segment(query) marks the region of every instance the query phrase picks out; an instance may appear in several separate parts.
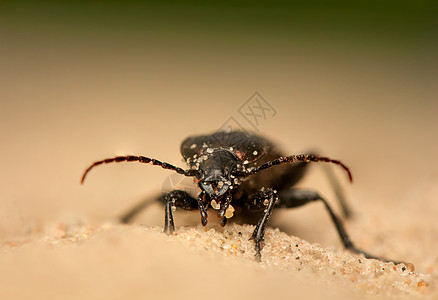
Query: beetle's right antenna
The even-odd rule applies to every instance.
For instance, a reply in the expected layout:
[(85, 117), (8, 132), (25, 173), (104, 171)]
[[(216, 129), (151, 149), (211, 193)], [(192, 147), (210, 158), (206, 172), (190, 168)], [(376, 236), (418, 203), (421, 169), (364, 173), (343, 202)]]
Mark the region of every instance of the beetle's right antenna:
[(148, 164), (156, 165), (160, 166), (165, 169), (169, 169), (174, 171), (185, 176), (194, 176), (198, 175), (198, 171), (193, 169), (184, 170), (184, 169), (175, 166), (165, 162), (162, 162), (158, 160), (142, 156), (137, 156), (130, 155), (126, 156), (119, 156), (112, 158), (110, 158), (95, 162), (86, 169), (81, 179), (81, 185), (84, 181), (86, 176), (90, 171), (92, 169), (97, 166), (105, 163), (106, 164), (116, 162), (116, 163), (121, 162), (138, 162)]

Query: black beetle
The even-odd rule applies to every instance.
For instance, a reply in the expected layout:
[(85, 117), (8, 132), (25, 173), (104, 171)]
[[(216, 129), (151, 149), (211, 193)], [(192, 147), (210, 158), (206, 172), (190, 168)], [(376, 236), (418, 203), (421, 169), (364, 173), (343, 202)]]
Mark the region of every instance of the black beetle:
[[(371, 258), (389, 261), (369, 254), (354, 246), (347, 233), (341, 221), (326, 200), (315, 191), (302, 189), (290, 189), (303, 177), (309, 162), (323, 162), (337, 164), (347, 172), (350, 182), (352, 178), (350, 170), (340, 161), (312, 154), (283, 156), (272, 142), (260, 136), (240, 131), (226, 132), (220, 131), (213, 134), (189, 137), (182, 142), (181, 153), (190, 168), (185, 170), (168, 163), (147, 157), (130, 155), (111, 158), (95, 162), (87, 168), (82, 177), (81, 184), (91, 169), (104, 163), (121, 162), (125, 161), (132, 162), (148, 163), (172, 170), (185, 176), (194, 177), (201, 191), (196, 199), (184, 191), (174, 190), (160, 198), (165, 204), (165, 217), (164, 232), (170, 234), (175, 230), (173, 217), (172, 208), (177, 207), (189, 210), (199, 209), (201, 216), (201, 222), (205, 227), (208, 218), (207, 211), (209, 207), (219, 210), (218, 216), (221, 220), (220, 225), (225, 226), (227, 219), (231, 218), (235, 209), (241, 213), (259, 211), (262, 215), (252, 235), (255, 245), (255, 258), (260, 261), (265, 228), (274, 208), (293, 208), (315, 201), (321, 201), (329, 213), (345, 248), (357, 253), (363, 254), (367, 258)], [(127, 221), (137, 212), (131, 211), (122, 220)], [(349, 214), (347, 206), (341, 201), (345, 216)]]

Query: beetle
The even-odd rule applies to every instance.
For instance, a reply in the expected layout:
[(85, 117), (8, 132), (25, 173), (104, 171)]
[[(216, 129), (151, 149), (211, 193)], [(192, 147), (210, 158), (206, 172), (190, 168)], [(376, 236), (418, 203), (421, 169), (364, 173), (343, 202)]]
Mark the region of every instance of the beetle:
[[(219, 131), (212, 134), (187, 137), (181, 144), (181, 153), (189, 168), (185, 169), (149, 157), (132, 155), (114, 157), (94, 162), (84, 172), (81, 180), (82, 184), (90, 170), (99, 165), (118, 162), (137, 162), (155, 165), (189, 177), (193, 177), (199, 188), (199, 193), (196, 198), (183, 190), (173, 190), (159, 198), (164, 202), (165, 208), (164, 232), (171, 235), (175, 230), (172, 208), (177, 207), (187, 210), (199, 210), (202, 225), (206, 226), (208, 221), (207, 209), (212, 208), (217, 210), (221, 226), (225, 226), (228, 219), (234, 215), (234, 211), (244, 214), (246, 212), (260, 212), (261, 216), (255, 228), (251, 238), (254, 242), (256, 260), (261, 262), (261, 252), (263, 245), (265, 230), (269, 219), (274, 209), (279, 208), (292, 208), (301, 206), (314, 201), (321, 201), (334, 224), (344, 247), (353, 252), (363, 255), (367, 258), (377, 259), (388, 262), (393, 261), (371, 255), (355, 246), (346, 231), (341, 220), (334, 211), (325, 198), (314, 190), (292, 188), (304, 175), (310, 162), (323, 162), (339, 165), (347, 174), (352, 183), (352, 175), (348, 167), (341, 161), (310, 153), (297, 155), (283, 156), (274, 143), (261, 136), (243, 131)], [(350, 214), (349, 209), (338, 193), (345, 216)], [(127, 214), (122, 219), (127, 222), (137, 211), (133, 210)], [(331, 180), (336, 186), (335, 181)]]

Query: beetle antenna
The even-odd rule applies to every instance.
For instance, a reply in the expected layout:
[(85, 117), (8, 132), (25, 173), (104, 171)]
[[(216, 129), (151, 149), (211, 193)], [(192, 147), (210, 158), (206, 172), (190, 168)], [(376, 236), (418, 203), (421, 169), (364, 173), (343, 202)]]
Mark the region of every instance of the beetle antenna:
[(304, 154), (300, 155), (293, 155), (285, 157), (281, 157), (276, 159), (272, 161), (267, 162), (251, 170), (252, 171), (245, 172), (246, 176), (252, 175), (262, 170), (270, 168), (276, 165), (284, 164), (289, 163), (293, 163), (298, 161), (305, 162), (324, 162), (331, 163), (339, 165), (347, 172), (350, 182), (353, 181), (351, 172), (350, 172), (349, 168), (340, 161), (332, 159), (327, 157), (323, 157), (310, 154)]
[(97, 166), (102, 164), (106, 164), (116, 162), (116, 163), (121, 162), (137, 162), (161, 166), (162, 168), (172, 170), (176, 172), (185, 176), (196, 176), (198, 173), (198, 171), (193, 169), (184, 170), (184, 169), (177, 167), (171, 164), (154, 159), (143, 156), (137, 156), (129, 155), (127, 156), (119, 156), (112, 158), (105, 159), (100, 161), (97, 161), (90, 165), (85, 171), (81, 179), (81, 184), (83, 184), (86, 176), (90, 171), (92, 169)]

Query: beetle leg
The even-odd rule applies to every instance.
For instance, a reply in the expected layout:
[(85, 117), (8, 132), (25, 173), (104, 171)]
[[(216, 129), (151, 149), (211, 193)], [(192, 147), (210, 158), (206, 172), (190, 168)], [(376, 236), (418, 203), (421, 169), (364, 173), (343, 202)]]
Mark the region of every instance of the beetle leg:
[(173, 197), (168, 195), (170, 194), (170, 193), (164, 198), (166, 199), (165, 206), (165, 217), (164, 228), (164, 232), (169, 235), (172, 234), (175, 230), (173, 214), (172, 209)]
[[(120, 222), (126, 224), (130, 223), (138, 214), (148, 206), (156, 201), (163, 202), (167, 208), (167, 198), (170, 201), (169, 208), (173, 206), (181, 208), (187, 210), (192, 210), (198, 208), (197, 200), (184, 191), (178, 190), (174, 190), (163, 196), (157, 197), (153, 199), (148, 198), (140, 202), (133, 207), (128, 210), (119, 217)], [(174, 202), (174, 204), (170, 203)]]
[(251, 238), (255, 243), (255, 257), (257, 261), (261, 262), (261, 252), (263, 245), (265, 230), (268, 221), (274, 207), (278, 199), (277, 192), (271, 188), (263, 189), (260, 192), (256, 193), (249, 197), (247, 207), (250, 210), (258, 210), (263, 209), (264, 213), (256, 226)]
[(230, 205), (232, 199), (232, 195), (231, 192), (228, 192), (226, 196), (226, 199), (224, 203), (220, 209), (218, 216), (220, 219), (221, 217), (220, 224), (223, 228), (226, 225), (227, 221), (227, 217), (225, 216), (226, 212)]
[(208, 202), (204, 207), (205, 193), (203, 190), (198, 196), (197, 203), (199, 211), (200, 209), (201, 218), (201, 222), (203, 226), (206, 226), (208, 222), (208, 215), (206, 211), (207, 206), (208, 208)]
[(197, 200), (184, 191), (179, 190), (175, 190), (170, 192), (163, 197), (165, 204), (165, 217), (164, 232), (168, 234), (172, 234), (175, 230), (173, 214), (172, 208), (177, 207), (182, 208), (188, 210), (196, 209), (198, 207)]
[(119, 217), (120, 222), (126, 224), (130, 223), (132, 219), (136, 217), (141, 211), (151, 204), (159, 200), (162, 200), (158, 197), (154, 198), (156, 199), (151, 199), (149, 198), (142, 201), (137, 204), (124, 213)]
[(348, 219), (349, 217), (350, 219), (353, 214), (351, 208), (349, 207), (345, 196), (342, 188), (337, 178), (334, 173), (332, 168), (328, 165), (322, 165), (323, 169), (325, 172), (332, 188), (341, 207), (343, 216)]
[(226, 199), (224, 203), (221, 208), (219, 213), (218, 216), (220, 218), (224, 217), (229, 206), (231, 202), (232, 198), (232, 196), (230, 192), (228, 192), (226, 196)]
[(295, 185), (303, 178), (307, 171), (309, 166), (309, 163), (305, 162), (297, 162), (295, 163), (287, 166), (287, 170), (279, 176), (278, 180), (276, 180), (273, 186), (275, 190), (279, 191), (291, 188)]
[(336, 227), (338, 233), (343, 244), (345, 248), (349, 250), (359, 254), (363, 254), (366, 258), (375, 259), (387, 262), (393, 262), (396, 264), (401, 263), (396, 261), (386, 259), (371, 255), (364, 251), (358, 248), (354, 245), (346, 231), (346, 230), (338, 216), (334, 212), (326, 200), (320, 196), (317, 192), (312, 190), (298, 189), (293, 189), (281, 192), (279, 200), (276, 205), (276, 208), (292, 208), (301, 206), (314, 201), (320, 201), (323, 203)]

